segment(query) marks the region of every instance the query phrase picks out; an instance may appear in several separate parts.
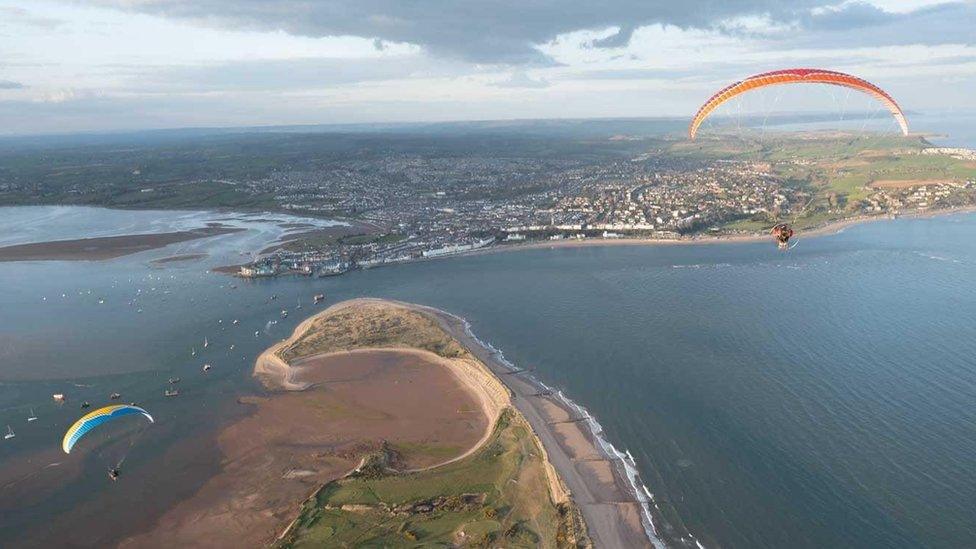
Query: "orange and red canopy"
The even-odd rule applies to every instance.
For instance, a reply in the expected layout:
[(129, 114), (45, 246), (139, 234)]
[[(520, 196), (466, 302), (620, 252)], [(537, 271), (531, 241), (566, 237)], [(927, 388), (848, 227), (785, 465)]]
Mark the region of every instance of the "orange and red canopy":
[(871, 95), (881, 102), (892, 114), (898, 123), (904, 136), (908, 134), (908, 126), (902, 110), (888, 93), (871, 83), (855, 76), (835, 71), (804, 68), (794, 68), (763, 73), (755, 75), (734, 83), (717, 92), (700, 107), (689, 126), (689, 138), (693, 140), (701, 123), (709, 114), (726, 101), (751, 90), (774, 85), (807, 83), (835, 85), (850, 88)]

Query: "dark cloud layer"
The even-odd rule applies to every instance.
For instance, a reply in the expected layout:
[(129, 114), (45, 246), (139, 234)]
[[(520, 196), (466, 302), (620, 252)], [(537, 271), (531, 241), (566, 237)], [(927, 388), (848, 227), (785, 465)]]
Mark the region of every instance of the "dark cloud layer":
[(549, 63), (532, 45), (548, 42), (561, 33), (585, 29), (621, 28), (621, 32), (592, 44), (597, 47), (626, 45), (634, 28), (655, 23), (670, 24), (682, 27), (708, 28), (728, 17), (766, 14), (778, 20), (794, 20), (825, 0), (635, 0), (427, 0), (283, 0), (272, 2), (265, 0), (88, 0), (100, 5), (239, 28), (285, 31), (292, 34), (316, 37), (346, 35), (418, 44), (439, 55), (486, 63)]
[(4, 23), (10, 23), (38, 28), (49, 29), (55, 28), (64, 23), (62, 20), (48, 17), (38, 16), (25, 8), (6, 6), (0, 6), (0, 28), (4, 27)]
[(906, 13), (890, 13), (863, 2), (852, 2), (834, 10), (829, 10), (816, 14), (809, 14), (799, 20), (805, 32), (796, 38), (797, 42), (806, 45), (822, 44), (821, 47), (840, 48), (874, 45), (878, 46), (920, 44), (958, 44), (971, 45), (976, 44), (976, 2), (949, 3), (922, 8)]

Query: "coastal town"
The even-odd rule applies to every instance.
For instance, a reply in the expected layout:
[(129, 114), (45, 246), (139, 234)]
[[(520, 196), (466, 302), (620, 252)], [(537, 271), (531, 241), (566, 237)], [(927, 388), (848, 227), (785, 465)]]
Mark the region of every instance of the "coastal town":
[(251, 194), (273, 194), (280, 209), (304, 215), (326, 215), (350, 220), (356, 226), (345, 235), (323, 238), (315, 232), (302, 233), (239, 269), (239, 276), (251, 278), (291, 274), (331, 277), (352, 270), (461, 254), (494, 248), (544, 242), (629, 239), (677, 240), (757, 234), (786, 219), (808, 227), (852, 218), (890, 216), (976, 204), (976, 169), (962, 169), (949, 177), (935, 176), (931, 161), (970, 163), (976, 153), (967, 149), (922, 147), (902, 153), (909, 167), (886, 168), (880, 161), (863, 184), (848, 189), (831, 187), (833, 177), (842, 182), (855, 178), (843, 164), (831, 174), (821, 167), (828, 159), (797, 155), (771, 160), (682, 155), (671, 152), (649, 152), (629, 158), (587, 163), (571, 159), (549, 159), (535, 163), (507, 158), (465, 157), (451, 162), (408, 155), (386, 157), (379, 161), (349, 161), (322, 171), (276, 171), (265, 178), (242, 185)]
[[(738, 131), (690, 141), (660, 130), (660, 120), (546, 124), (529, 122), (505, 130), (468, 125), (361, 132), (263, 133), (241, 138), (189, 137), (188, 146), (173, 150), (153, 141), (120, 155), (109, 145), (87, 148), (82, 156), (72, 149), (22, 149), (6, 151), (0, 172), (0, 205), (41, 204), (100, 206), (124, 209), (200, 209), (285, 214), (307, 219), (290, 226), (281, 240), (262, 250), (241, 250), (248, 263), (224, 268), (248, 279), (281, 275), (334, 276), (353, 270), (526, 245), (560, 245), (598, 241), (672, 241), (764, 237), (779, 223), (789, 223), (799, 234), (841, 222), (962, 208), (976, 204), (976, 154), (971, 149), (935, 146), (922, 135), (905, 136), (866, 132), (780, 132), (763, 136)], [(334, 220), (342, 224), (323, 229), (318, 220)]]

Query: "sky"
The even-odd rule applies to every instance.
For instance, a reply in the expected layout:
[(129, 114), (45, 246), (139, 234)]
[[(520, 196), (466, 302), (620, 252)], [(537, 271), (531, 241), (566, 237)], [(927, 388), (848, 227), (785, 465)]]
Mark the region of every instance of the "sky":
[[(478, 0), (0, 0), (0, 134), (62, 133), (160, 128), (547, 118), (690, 116), (713, 91), (750, 74), (789, 67), (819, 67), (856, 74), (886, 88), (907, 111), (976, 111), (976, 0), (949, 2), (938, 0), (651, 0)], [(790, 104), (810, 100), (810, 109), (838, 102), (835, 95), (787, 95)]]

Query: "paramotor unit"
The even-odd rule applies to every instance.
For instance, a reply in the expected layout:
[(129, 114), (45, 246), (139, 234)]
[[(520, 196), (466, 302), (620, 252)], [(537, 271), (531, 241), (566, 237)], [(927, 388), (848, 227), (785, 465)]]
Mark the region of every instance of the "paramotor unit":
[(751, 76), (727, 86), (710, 97), (699, 109), (689, 125), (688, 136), (690, 140), (694, 140), (700, 125), (713, 111), (727, 101), (749, 91), (771, 86), (791, 84), (824, 84), (844, 87), (870, 95), (883, 104), (891, 113), (897, 122), (903, 135), (908, 135), (908, 124), (900, 107), (889, 94), (874, 84), (855, 76), (836, 71), (806, 68), (795, 68), (762, 73)]
[(790, 239), (794, 236), (794, 231), (788, 223), (779, 223), (772, 228), (771, 233), (773, 235), (777, 242), (779, 249), (784, 250), (788, 250), (790, 247)]

